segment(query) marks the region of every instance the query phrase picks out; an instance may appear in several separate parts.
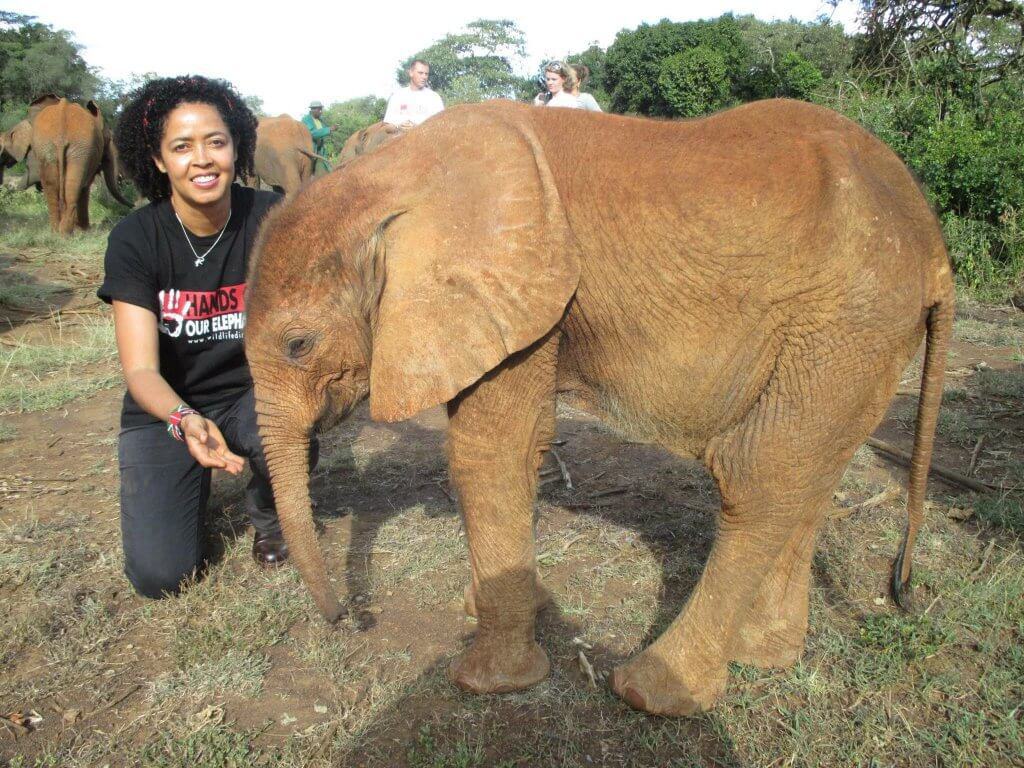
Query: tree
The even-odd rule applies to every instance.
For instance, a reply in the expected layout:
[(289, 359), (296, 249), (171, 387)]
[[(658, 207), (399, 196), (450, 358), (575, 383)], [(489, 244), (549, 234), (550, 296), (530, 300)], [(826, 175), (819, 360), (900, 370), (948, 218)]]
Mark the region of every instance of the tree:
[(700, 45), (668, 57), (662, 61), (657, 87), (660, 100), (670, 108), (672, 114), (683, 117), (695, 117), (718, 110), (728, 103), (730, 96), (730, 84), (724, 59), (719, 52), (707, 46)]
[(328, 152), (332, 158), (339, 153), (344, 143), (352, 134), (381, 120), (386, 108), (387, 100), (371, 95), (357, 98), (331, 104), (324, 112), (322, 120), (333, 128), (327, 140)]
[(99, 81), (80, 55), (80, 46), (74, 42), (71, 33), (35, 22), (34, 17), (0, 11), (0, 99), (6, 112), (11, 104), (26, 104), (39, 95), (50, 92), (73, 99), (89, 98), (93, 96)]
[(861, 19), (865, 29), (856, 49), (856, 63), (873, 79), (896, 87), (940, 85), (952, 96), (977, 95), (983, 89), (1012, 77), (1020, 77), (1024, 72), (1024, 5), (1014, 0), (862, 0)]
[(430, 83), (449, 103), (472, 102), (493, 98), (514, 98), (524, 79), (515, 74), (515, 67), (525, 56), (525, 35), (515, 23), (509, 20), (491, 20), (481, 19), (467, 24), (464, 31), (446, 36), (404, 60), (397, 71), (398, 81), (403, 85), (408, 83), (408, 69), (414, 59), (422, 59), (431, 66)]
[[(680, 23), (663, 20), (655, 25), (643, 24), (635, 30), (620, 32), (608, 50), (605, 61), (604, 83), (608, 89), (613, 111), (660, 116), (677, 116), (677, 102), (666, 101), (667, 90), (659, 86), (665, 60), (689, 49), (701, 46), (716, 53), (723, 63), (731, 94), (736, 95), (750, 55), (735, 18), (727, 14), (715, 20)], [(679, 68), (681, 60), (669, 66)], [(702, 58), (709, 64), (707, 53)]]
[(808, 100), (816, 90), (830, 81), (834, 84), (847, 76), (852, 62), (852, 40), (845, 35), (841, 26), (824, 19), (809, 23), (794, 20), (765, 22), (749, 15), (736, 19), (750, 56), (749, 66), (741, 84), (742, 100), (749, 100), (783, 96)]

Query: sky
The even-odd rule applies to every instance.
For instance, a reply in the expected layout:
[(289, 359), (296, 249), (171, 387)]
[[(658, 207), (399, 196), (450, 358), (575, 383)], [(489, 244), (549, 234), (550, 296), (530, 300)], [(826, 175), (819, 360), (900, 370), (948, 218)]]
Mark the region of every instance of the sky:
[(676, 22), (716, 17), (724, 13), (753, 14), (763, 20), (796, 18), (808, 22), (823, 14), (853, 30), (857, 4), (854, 0), (842, 0), (835, 12), (822, 0), (705, 0), (699, 3), (676, 0), (631, 0), (611, 3), (593, 2), (573, 18), (570, 11), (579, 5), (538, 0), (411, 3), (384, 0), (274, 3), (209, 0), (166, 4), (132, 0), (4, 0), (4, 10), (36, 16), (38, 21), (72, 32), (86, 62), (106, 78), (125, 79), (135, 73), (153, 72), (166, 76), (189, 73), (225, 78), (245, 96), (260, 96), (267, 114), (289, 113), (300, 117), (314, 98), (328, 104), (370, 94), (386, 97), (397, 87), (394, 77), (398, 62), (476, 19), (512, 19), (525, 33), (528, 55), (521, 72), (535, 72), (543, 61), (584, 49), (594, 42), (606, 48), (620, 31), (667, 18)]

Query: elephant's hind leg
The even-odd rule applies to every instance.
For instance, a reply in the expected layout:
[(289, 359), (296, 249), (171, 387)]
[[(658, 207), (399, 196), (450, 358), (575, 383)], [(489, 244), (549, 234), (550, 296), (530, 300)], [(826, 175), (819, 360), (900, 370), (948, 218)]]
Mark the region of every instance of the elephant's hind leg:
[(90, 188), (87, 186), (80, 191), (77, 202), (77, 226), (83, 230), (88, 230), (90, 226), (89, 211)]
[(553, 437), (554, 422), (557, 333), (553, 333), (526, 350), (516, 354), (449, 405), (449, 447), (451, 475), (459, 496), (466, 526), (471, 568), (472, 590), (479, 625), (472, 646), (451, 665), (450, 676), (459, 687), (475, 692), (503, 692), (521, 689), (541, 681), (550, 669), (547, 657), (534, 638), (536, 603), (536, 572), (533, 530), (533, 508), (539, 464)]
[(785, 668), (794, 665), (803, 652), (808, 624), (808, 609), (811, 565), (819, 522), (818, 516), (798, 525), (782, 549), (758, 590), (735, 636), (731, 660), (764, 668)]
[[(847, 438), (844, 434), (866, 402), (861, 393), (836, 391), (836, 387), (850, 387), (848, 372), (840, 372), (843, 363), (809, 365), (798, 359), (781, 360), (779, 370), (751, 413), (730, 431), (713, 440), (704, 457), (719, 486), (723, 502), (718, 535), (703, 574), (681, 615), (650, 647), (615, 671), (612, 681), (613, 689), (633, 706), (652, 713), (671, 715), (690, 714), (710, 707), (726, 688), (728, 662), (737, 649), (736, 635), (750, 615), (758, 623), (772, 616), (775, 620), (766, 631), (754, 622), (748, 627), (746, 655), (764, 660), (790, 660), (802, 645), (806, 624), (807, 568), (820, 516), (860, 435)], [(779, 637), (777, 649), (759, 646), (775, 633)]]

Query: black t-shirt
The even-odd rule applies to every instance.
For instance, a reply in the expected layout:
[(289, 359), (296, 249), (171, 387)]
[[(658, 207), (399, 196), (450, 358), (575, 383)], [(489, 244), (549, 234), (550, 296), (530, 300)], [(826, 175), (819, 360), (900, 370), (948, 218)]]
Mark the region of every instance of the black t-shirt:
[[(199, 265), (169, 200), (162, 200), (132, 212), (115, 226), (109, 237), (105, 260), (105, 277), (97, 295), (106, 302), (118, 300), (148, 309), (158, 317), (160, 373), (185, 402), (199, 410), (228, 404), (252, 385), (244, 353), (245, 285), (248, 256), (264, 214), (282, 197), (275, 193), (258, 191), (235, 184), (231, 187), (232, 203), (231, 216), (220, 240)], [(121, 420), (122, 428), (155, 422), (126, 391)], [(217, 241), (217, 235), (202, 237), (188, 233), (188, 239), (200, 257)]]

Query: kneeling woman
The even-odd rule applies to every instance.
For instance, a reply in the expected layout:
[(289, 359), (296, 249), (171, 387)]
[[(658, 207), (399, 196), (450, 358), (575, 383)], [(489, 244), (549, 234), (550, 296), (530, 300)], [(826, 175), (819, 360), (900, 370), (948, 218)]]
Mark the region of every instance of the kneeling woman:
[(136, 92), (121, 116), (114, 138), (122, 163), (150, 204), (131, 213), (110, 232), (105, 261), (105, 279), (97, 295), (112, 304), (118, 350), (127, 388), (122, 411), (119, 456), (121, 479), (121, 520), (126, 574), (138, 593), (152, 598), (178, 591), (183, 580), (203, 567), (204, 521), (212, 467), (239, 474), (247, 457), (253, 474), (246, 491), (248, 511), (256, 531), (252, 554), (260, 565), (275, 565), (287, 558), (256, 424), (252, 384), (243, 345), (247, 261), (262, 217), (280, 196), (235, 185), (236, 172), (252, 173), (257, 120), (228, 84), (196, 76), (153, 80)]

